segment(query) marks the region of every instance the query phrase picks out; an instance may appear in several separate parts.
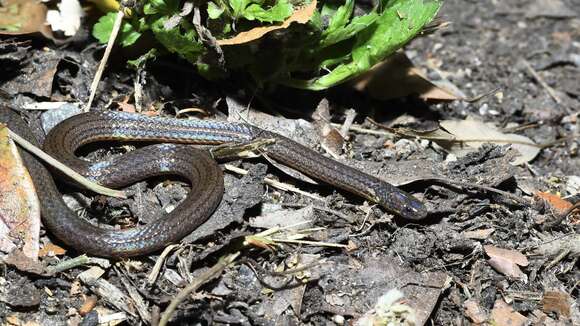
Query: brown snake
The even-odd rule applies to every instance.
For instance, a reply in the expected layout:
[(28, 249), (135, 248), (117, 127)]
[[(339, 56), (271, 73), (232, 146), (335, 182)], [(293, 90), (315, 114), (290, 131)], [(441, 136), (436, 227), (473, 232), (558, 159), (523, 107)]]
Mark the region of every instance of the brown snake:
[[(214, 145), (228, 143), (246, 143), (261, 138), (273, 138), (275, 142), (265, 147), (265, 154), (277, 161), (309, 176), (363, 197), (379, 204), (391, 212), (405, 218), (416, 220), (423, 218), (428, 214), (423, 204), (413, 196), (382, 180), (324, 156), (283, 136), (243, 123), (233, 123), (208, 120), (185, 120), (144, 116), (139, 114), (105, 111), (79, 114), (62, 122), (49, 132), (44, 144), (44, 150), (78, 172), (103, 185), (111, 187), (121, 187), (150, 177), (169, 174), (181, 176), (192, 184), (191, 191), (179, 206), (154, 222), (128, 229), (120, 230), (96, 226), (78, 216), (66, 206), (49, 171), (33, 156), (25, 151), (20, 151), (34, 182), (41, 204), (41, 213), (46, 227), (58, 238), (78, 251), (106, 257), (123, 257), (141, 255), (161, 249), (171, 243), (177, 242), (207, 220), (221, 200), (224, 191), (222, 172), (208, 152), (178, 143)], [(104, 140), (144, 141), (155, 141), (168, 143), (146, 146), (108, 161), (98, 162), (87, 162), (76, 157), (74, 153), (80, 146)], [(23, 120), (9, 108), (0, 108), (0, 123), (4, 123), (13, 131), (34, 144), (38, 143)]]

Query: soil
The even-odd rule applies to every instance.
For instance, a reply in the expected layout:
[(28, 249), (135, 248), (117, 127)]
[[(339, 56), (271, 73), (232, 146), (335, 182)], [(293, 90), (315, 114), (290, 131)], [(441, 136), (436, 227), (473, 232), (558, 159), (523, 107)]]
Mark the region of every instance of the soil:
[[(248, 170), (245, 176), (226, 170), (224, 200), (209, 221), (166, 252), (119, 261), (89, 257), (73, 267), (54, 273), (54, 268), (80, 256), (45, 230), (41, 230), (41, 246), (55, 246), (33, 266), (7, 258), (0, 268), (0, 319), (3, 325), (96, 325), (100, 323), (157, 324), (173, 299), (192, 284), (202, 283), (178, 305), (170, 320), (171, 325), (225, 324), (264, 325), (398, 324), (457, 325), (494, 323), (498, 325), (580, 325), (578, 290), (580, 245), (578, 216), (564, 212), (580, 198), (579, 118), (580, 106), (580, 1), (470, 1), (446, 0), (439, 17), (450, 24), (409, 44), (404, 52), (431, 80), (456, 86), (466, 97), (451, 101), (424, 100), (416, 94), (380, 102), (346, 85), (324, 92), (315, 93), (284, 89), (256, 93), (234, 79), (212, 84), (195, 75), (189, 65), (175, 58), (161, 59), (136, 72), (125, 67), (124, 61), (133, 54), (117, 49), (97, 92), (94, 108), (136, 109), (130, 98), (138, 84), (142, 110), (172, 116), (185, 108), (201, 108), (179, 114), (194, 116), (202, 110), (217, 118), (241, 119), (284, 134), (324, 153), (320, 144), (335, 144), (318, 132), (332, 125), (314, 118), (327, 107), (332, 121), (342, 125), (351, 107), (357, 113), (346, 142), (338, 141), (338, 159), (407, 190), (425, 202), (431, 214), (423, 221), (407, 221), (353, 195), (322, 184), (314, 184), (261, 157), (221, 163)], [(0, 86), (5, 104), (21, 110), (26, 104), (51, 101), (87, 102), (92, 75), (102, 51), (87, 35), (62, 48), (39, 39), (0, 37)], [(124, 227), (148, 222), (177, 206), (189, 187), (178, 180), (154, 179), (128, 187), (129, 199), (106, 199), (64, 184), (62, 188), (70, 205), (95, 221)], [(422, 130), (445, 120), (463, 120), (467, 117), (492, 124), (502, 132), (524, 135), (543, 147), (533, 160), (517, 166), (510, 164), (518, 154), (507, 144), (486, 144), (466, 155), (446, 151), (440, 144), (424, 137), (403, 137), (400, 130)], [(37, 109), (25, 113), (38, 137), (54, 117)], [(129, 146), (114, 144), (88, 154), (92, 159), (122, 154)], [(299, 191), (279, 190), (268, 179), (294, 185)], [(276, 226), (286, 227), (271, 237), (258, 233)], [(232, 264), (223, 264), (225, 256), (233, 259)]]

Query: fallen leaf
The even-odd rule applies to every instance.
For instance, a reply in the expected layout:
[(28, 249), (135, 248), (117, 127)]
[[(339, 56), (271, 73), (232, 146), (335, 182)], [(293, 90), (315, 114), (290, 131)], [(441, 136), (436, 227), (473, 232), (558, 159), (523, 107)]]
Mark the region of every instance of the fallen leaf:
[(493, 246), (485, 245), (484, 249), (486, 253), (491, 258), (487, 261), (495, 270), (504, 275), (515, 278), (520, 279), (526, 278), (526, 276), (521, 270), (518, 266), (528, 266), (528, 261), (526, 256), (516, 251), (499, 248)]
[(66, 253), (66, 249), (52, 243), (49, 243), (40, 249), (39, 253), (39, 257), (51, 256), (60, 256), (65, 254)]
[(425, 100), (435, 100), (448, 101), (462, 99), (463, 96), (450, 87), (439, 86), (434, 82), (427, 79), (420, 70), (413, 65), (413, 64), (403, 52), (398, 52), (375, 66), (354, 81), (354, 88), (361, 92), (365, 92), (375, 99), (385, 100), (404, 97), (410, 95), (416, 95)]
[(563, 199), (559, 196), (545, 192), (535, 192), (535, 196), (544, 201), (559, 215), (563, 214), (569, 209), (574, 205), (568, 201)]
[(527, 277), (516, 264), (509, 260), (501, 257), (492, 257), (487, 261), (489, 265), (493, 268), (498, 272), (504, 275), (517, 279), (524, 279)]
[(517, 312), (510, 306), (501, 299), (497, 299), (495, 303), (491, 313), (491, 317), (495, 325), (523, 326), (527, 322), (527, 318)]
[(456, 137), (455, 141), (449, 143), (443, 142), (438, 143), (444, 148), (459, 157), (465, 156), (467, 154), (475, 151), (481, 146), (486, 143), (502, 145), (509, 144), (520, 153), (511, 164), (515, 165), (519, 165), (533, 160), (540, 151), (540, 147), (527, 137), (515, 134), (504, 134), (492, 125), (470, 118), (463, 120), (446, 120), (440, 121), (441, 127)]
[(66, 37), (74, 36), (81, 26), (81, 19), (84, 14), (84, 12), (78, 0), (62, 0), (58, 5), (58, 10), (49, 10), (46, 14), (46, 22), (51, 25), (53, 31), (62, 31)]
[(542, 301), (542, 310), (546, 313), (550, 313), (554, 312), (558, 314), (566, 317), (570, 317), (571, 312), (571, 308), (570, 304), (571, 298), (567, 293), (560, 291), (545, 291)]
[(0, 35), (17, 35), (30, 34), (39, 32), (48, 38), (52, 38), (52, 32), (49, 27), (45, 24), (47, 12), (47, 8), (42, 2), (34, 0), (5, 0), (0, 7)]
[(520, 266), (528, 266), (529, 263), (526, 256), (517, 251), (513, 250), (506, 249), (494, 247), (495, 246), (485, 245), (484, 249), (487, 255), (491, 257), (497, 257), (504, 258), (511, 261)]
[(295, 22), (300, 24), (304, 24), (310, 20), (316, 9), (317, 0), (313, 0), (310, 4), (298, 9), (280, 25), (256, 27), (248, 31), (239, 33), (235, 37), (227, 39), (217, 40), (217, 44), (221, 46), (234, 45), (247, 43), (260, 38), (272, 31), (280, 29), (284, 29), (290, 26), (290, 24)]
[(476, 300), (472, 299), (471, 299), (464, 302), (463, 306), (465, 310), (465, 315), (472, 321), (476, 324), (480, 324), (484, 323), (487, 319), (487, 315), (485, 311)]
[(492, 229), (479, 229), (481, 230), (465, 231), (462, 233), (465, 238), (481, 240), (485, 240), (496, 230)]
[(41, 264), (37, 259), (33, 259), (28, 257), (23, 254), (21, 250), (14, 250), (9, 254), (3, 257), (3, 262), (8, 265), (14, 267), (19, 270), (34, 274), (40, 275), (44, 275), (45, 270), (44, 265)]
[(340, 133), (330, 122), (331, 118), (330, 113), (330, 107), (327, 99), (323, 98), (318, 105), (315, 111), (312, 115), (314, 121), (314, 125), (320, 138), (321, 147), (328, 153), (335, 158), (339, 158), (342, 153), (344, 143), (344, 139)]
[(22, 254), (33, 261), (38, 260), (40, 221), (40, 207), (32, 181), (13, 142), (8, 138), (8, 128), (0, 127), (0, 188), (2, 192), (0, 196), (0, 251), (7, 253), (20, 248)]

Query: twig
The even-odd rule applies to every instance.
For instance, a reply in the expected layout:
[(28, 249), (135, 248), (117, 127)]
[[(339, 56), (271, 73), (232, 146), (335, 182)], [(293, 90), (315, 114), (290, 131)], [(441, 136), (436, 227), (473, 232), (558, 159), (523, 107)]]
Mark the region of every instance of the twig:
[(310, 204), (302, 204), (286, 203), (282, 203), (281, 206), (286, 207), (304, 208), (309, 206), (316, 210), (317, 210), (331, 214), (336, 216), (352, 224), (353, 220), (351, 217), (332, 209)]
[(271, 238), (272, 241), (276, 242), (287, 243), (300, 244), (325, 247), (343, 248), (347, 248), (348, 246), (346, 245), (334, 243), (325, 242), (313, 241), (303, 240), (285, 239), (275, 238)]
[[(264, 182), (269, 185), (275, 188), (286, 191), (297, 193), (319, 201), (324, 202), (325, 200), (317, 195), (306, 192), (296, 187), (286, 183), (280, 182), (270, 178), (264, 178)], [(249, 171), (234, 166), (229, 164), (225, 164), (224, 167), (227, 170), (242, 175), (246, 175)]]
[(121, 7), (117, 13), (117, 15), (104, 54), (99, 64), (99, 66), (96, 72), (90, 88), (90, 96), (84, 111), (87, 112), (90, 110), (93, 101), (100, 81), (107, 62), (111, 52), (112, 48), (120, 29), (124, 15), (123, 7)]
[(162, 313), (160, 323), (159, 321), (159, 326), (165, 326), (180, 303), (186, 299), (189, 295), (195, 291), (202, 285), (210, 280), (215, 278), (219, 276), (227, 266), (233, 262), (240, 254), (239, 252), (236, 252), (221, 258), (216, 264), (206, 271), (200, 275), (197, 279), (182, 290), (181, 290), (171, 302), (167, 309)]
[(474, 188), (482, 190), (499, 194), (504, 196), (523, 206), (529, 206), (529, 203), (525, 200), (519, 197), (508, 192), (497, 189), (487, 186), (470, 183), (441, 178), (428, 178), (423, 181), (430, 181), (443, 184), (450, 185), (458, 186), (464, 188)]
[(158, 276), (165, 259), (170, 252), (177, 247), (179, 247), (179, 244), (174, 244), (166, 247), (158, 258), (152, 270), (147, 279), (148, 280), (148, 284), (150, 285), (154, 284)]
[(65, 260), (54, 266), (47, 267), (47, 274), (52, 275), (62, 272), (66, 270), (85, 265), (90, 264), (95, 264), (105, 268), (109, 267), (110, 265), (109, 261), (106, 259), (93, 257), (89, 257), (84, 254), (71, 259)]
[(29, 151), (63, 173), (70, 177), (75, 181), (84, 187), (94, 192), (108, 196), (120, 198), (128, 198), (123, 191), (115, 190), (99, 185), (89, 180), (75, 171), (63, 164), (44, 152), (43, 151), (15, 133), (8, 129), (9, 135), (12, 139), (22, 147)]
[(526, 69), (532, 76), (547, 92), (554, 100), (557, 104), (561, 104), (561, 100), (557, 95), (553, 88), (550, 87), (543, 79), (532, 67), (528, 61), (522, 58), (522, 62)]

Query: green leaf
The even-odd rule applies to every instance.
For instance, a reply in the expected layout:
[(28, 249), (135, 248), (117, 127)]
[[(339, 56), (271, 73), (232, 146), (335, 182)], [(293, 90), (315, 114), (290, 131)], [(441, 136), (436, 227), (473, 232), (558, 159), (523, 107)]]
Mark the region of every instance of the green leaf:
[[(92, 35), (101, 43), (107, 43), (110, 37), (114, 23), (117, 13), (115, 12), (111, 12), (106, 15), (102, 16), (97, 23), (93, 27)], [(118, 36), (118, 39), (123, 47), (129, 46), (135, 43), (139, 38), (141, 34), (134, 26), (127, 22), (123, 21), (121, 26), (121, 30)]]
[(210, 19), (216, 19), (220, 17), (224, 11), (224, 9), (220, 7), (213, 2), (208, 2), (208, 5), (207, 12)]
[(363, 30), (370, 26), (376, 21), (380, 14), (373, 12), (372, 13), (354, 18), (348, 25), (337, 29), (329, 33), (324, 33), (320, 44), (323, 48), (340, 42), (351, 38)]
[(257, 4), (252, 4), (247, 7), (243, 12), (243, 17), (249, 20), (257, 20), (261, 22), (281, 22), (290, 16), (293, 12), (293, 8), (291, 4), (286, 0), (279, 0), (274, 6), (267, 10), (264, 9)]
[(347, 0), (344, 6), (339, 7), (332, 17), (328, 27), (325, 31), (325, 34), (331, 33), (343, 27), (348, 23), (349, 19), (352, 14), (354, 7), (354, 0)]
[(152, 23), (151, 28), (157, 40), (169, 51), (173, 53), (176, 53), (187, 60), (195, 64), (200, 55), (204, 53), (205, 49), (202, 43), (197, 40), (197, 34), (192, 26), (177, 26), (171, 29), (166, 30), (163, 25), (167, 19), (166, 17), (162, 17)]
[(135, 70), (137, 70), (143, 67), (147, 61), (151, 61), (156, 59), (158, 52), (156, 48), (151, 48), (148, 52), (144, 54), (133, 60), (129, 60), (127, 61), (127, 65), (131, 68)]
[(283, 84), (294, 87), (313, 90), (322, 90), (355, 77), (364, 72), (402, 47), (416, 35), (427, 23), (431, 21), (441, 6), (441, 2), (437, 0), (393, 0), (387, 1), (383, 0), (384, 4), (389, 6), (382, 13), (372, 24), (355, 35), (355, 42), (352, 48), (352, 56), (350, 62), (345, 62), (335, 67), (332, 71), (325, 75), (311, 80), (303, 80), (291, 79), (282, 81)]
[(144, 14), (149, 15), (161, 14), (170, 16), (174, 14), (179, 11), (180, 0), (148, 0), (144, 5), (143, 10)]
[(242, 17), (244, 11), (246, 7), (250, 4), (251, 0), (229, 0), (230, 7), (231, 7), (233, 12), (234, 18), (237, 18)]

